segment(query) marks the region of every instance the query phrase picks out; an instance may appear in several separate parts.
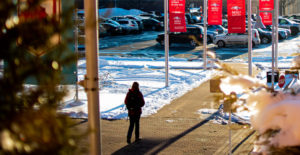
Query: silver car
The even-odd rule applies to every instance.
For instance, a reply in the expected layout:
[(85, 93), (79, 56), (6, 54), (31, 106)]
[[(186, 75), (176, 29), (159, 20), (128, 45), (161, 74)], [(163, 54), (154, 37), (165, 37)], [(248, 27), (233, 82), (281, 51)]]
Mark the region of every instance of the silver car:
[(139, 28), (137, 23), (136, 22), (136, 21), (129, 19), (120, 19), (116, 21), (121, 25), (121, 26), (124, 31), (128, 33), (135, 32), (135, 33), (139, 32)]
[[(226, 47), (228, 45), (247, 45), (248, 43), (248, 34), (246, 33), (242, 34), (240, 33), (229, 33), (231, 34), (226, 34), (218, 35), (214, 38), (213, 42), (220, 48), (222, 47)], [(252, 29), (253, 36), (252, 39), (252, 45), (253, 47), (259, 44), (260, 44), (261, 40), (260, 40), (258, 31), (256, 29)]]

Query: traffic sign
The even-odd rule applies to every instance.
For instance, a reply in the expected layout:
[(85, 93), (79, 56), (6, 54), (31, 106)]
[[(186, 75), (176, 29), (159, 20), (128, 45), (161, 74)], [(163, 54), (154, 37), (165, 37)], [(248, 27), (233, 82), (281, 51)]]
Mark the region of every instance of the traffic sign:
[(280, 75), (278, 82), (278, 86), (281, 88), (284, 86), (285, 82), (285, 75)]

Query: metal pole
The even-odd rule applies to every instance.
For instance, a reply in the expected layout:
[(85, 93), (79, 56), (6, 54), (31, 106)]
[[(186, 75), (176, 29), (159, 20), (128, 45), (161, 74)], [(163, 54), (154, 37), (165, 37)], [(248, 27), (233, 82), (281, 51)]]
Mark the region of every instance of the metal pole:
[[(272, 28), (272, 73), (271, 77), (272, 85), (272, 90), (274, 87), (274, 64), (275, 50), (275, 25), (274, 27), (275, 22), (275, 18), (272, 19), (272, 25), (273, 23)], [(272, 15), (274, 18), (274, 13), (275, 11), (273, 8)]]
[(231, 134), (231, 109), (229, 112), (229, 119), (228, 123), (229, 129), (229, 155), (232, 155), (232, 147)]
[(78, 9), (75, 9), (75, 19), (76, 23), (75, 30), (75, 35), (74, 33), (75, 37), (75, 51), (77, 59), (76, 62), (76, 86), (75, 84), (76, 88), (75, 97), (75, 101), (78, 101), (79, 100), (78, 93), (78, 83), (77, 85), (78, 79), (78, 68), (77, 64), (78, 60), (78, 17), (77, 15)]
[(99, 104), (99, 88), (98, 81), (99, 83), (98, 76), (98, 37), (98, 12), (97, 14), (98, 8), (98, 4), (97, 0), (84, 0), (85, 22), (85, 40), (86, 56), (87, 72), (85, 82), (86, 80), (86, 88), (88, 100), (88, 121), (90, 146), (89, 150), (91, 155), (97, 155), (101, 154), (101, 146), (100, 127)]
[(277, 0), (275, 0), (275, 6), (273, 7), (275, 7), (274, 11), (275, 9), (274, 15), (275, 13), (275, 24), (274, 22), (275, 28), (275, 69), (278, 69), (278, 24), (279, 8), (279, 1)]
[(169, 33), (168, 26), (169, 28), (168, 19), (168, 14), (169, 16), (168, 9), (169, 2), (168, 0), (164, 0), (164, 32), (165, 30), (164, 34), (165, 53), (165, 86), (168, 87), (169, 85), (169, 63), (168, 65), (169, 61)]
[(204, 33), (203, 48), (203, 63), (204, 69), (207, 69), (207, 0), (204, 0)]
[(252, 76), (252, 26), (251, 17), (252, 13), (251, 6), (251, 0), (248, 0), (248, 72), (249, 76)]

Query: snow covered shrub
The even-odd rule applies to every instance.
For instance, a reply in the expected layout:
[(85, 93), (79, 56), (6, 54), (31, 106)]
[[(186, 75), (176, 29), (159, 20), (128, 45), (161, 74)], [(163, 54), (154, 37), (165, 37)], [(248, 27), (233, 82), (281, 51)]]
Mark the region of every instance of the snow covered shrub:
[[(252, 153), (257, 154), (300, 154), (300, 124), (299, 120), (300, 116), (300, 94), (296, 94), (297, 90), (284, 91), (271, 89), (257, 79), (248, 76), (232, 74), (230, 74), (225, 78), (221, 79), (220, 88), (225, 95), (225, 97), (221, 102), (227, 101), (226, 97), (236, 93), (236, 96), (244, 96), (242, 104), (240, 104), (242, 99), (238, 98), (235, 100), (230, 99), (229, 108), (233, 111), (248, 111), (251, 119), (250, 119), (252, 128), (258, 132), (258, 137), (254, 144), (254, 148)], [(293, 68), (300, 68), (300, 57), (296, 56), (293, 62)], [(298, 81), (295, 85), (299, 85)]]

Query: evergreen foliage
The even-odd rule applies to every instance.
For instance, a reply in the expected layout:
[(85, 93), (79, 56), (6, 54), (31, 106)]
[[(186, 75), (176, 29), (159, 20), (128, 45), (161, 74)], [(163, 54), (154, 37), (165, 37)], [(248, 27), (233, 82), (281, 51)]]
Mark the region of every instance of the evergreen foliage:
[[(70, 38), (61, 38), (59, 44), (56, 43), (59, 34), (64, 34), (68, 29), (72, 28), (72, 10), (65, 10), (61, 15), (64, 20), (56, 20), (48, 16), (42, 19), (34, 18), (25, 20), (18, 15), (18, 0), (1, 0), (0, 9), (0, 61), (5, 64), (0, 74), (0, 154), (72, 154), (73, 148), (75, 144), (74, 137), (71, 136), (70, 127), (71, 120), (66, 116), (58, 113), (57, 111), (65, 94), (65, 90), (57, 86), (63, 78), (61, 73), (63, 67), (75, 62), (75, 55), (69, 53), (67, 44), (74, 39)], [(25, 5), (25, 11), (33, 11), (40, 4), (41, 0), (34, 0), (31, 5)], [(24, 85), (29, 81), (35, 80), (36, 85)]]

